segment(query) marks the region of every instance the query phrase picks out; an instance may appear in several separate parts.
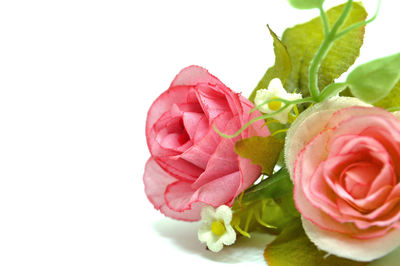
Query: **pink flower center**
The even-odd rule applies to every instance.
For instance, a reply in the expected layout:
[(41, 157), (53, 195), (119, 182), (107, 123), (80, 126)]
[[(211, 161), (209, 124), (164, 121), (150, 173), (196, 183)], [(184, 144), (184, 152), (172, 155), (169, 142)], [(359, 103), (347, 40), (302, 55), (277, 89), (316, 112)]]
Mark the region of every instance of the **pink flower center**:
[(183, 131), (179, 136), (178, 139), (178, 143), (181, 145), (185, 144), (190, 139), (188, 134), (186, 130), (183, 128), (182, 132)]
[(188, 134), (184, 126), (183, 119), (182, 121), (182, 116), (173, 119), (168, 123), (164, 130), (160, 132), (165, 131), (164, 135), (161, 140), (161, 145), (166, 148), (174, 148), (179, 147), (183, 145), (190, 139)]
[(373, 181), (380, 172), (380, 167), (375, 164), (371, 163), (354, 163), (346, 168), (342, 173), (340, 178), (343, 186), (350, 195), (357, 199), (363, 198), (367, 196), (368, 192), (369, 192), (370, 186)]

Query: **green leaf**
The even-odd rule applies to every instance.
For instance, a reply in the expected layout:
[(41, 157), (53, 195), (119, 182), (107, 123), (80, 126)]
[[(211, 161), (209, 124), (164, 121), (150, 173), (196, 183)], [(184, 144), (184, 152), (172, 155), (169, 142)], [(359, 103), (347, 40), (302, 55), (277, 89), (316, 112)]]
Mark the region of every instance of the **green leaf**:
[(300, 219), (296, 219), (291, 222), (272, 243), (267, 246), (264, 253), (264, 256), (269, 266), (289, 266), (296, 265), (319, 266), (330, 266), (334, 265), (347, 266), (354, 266), (367, 265), (367, 263), (353, 261), (331, 255), (327, 256), (327, 253), (318, 249), (307, 237), (302, 227)]
[[(269, 233), (277, 233), (287, 226), (292, 220), (300, 216), (294, 205), (293, 194), (293, 184), (286, 168), (282, 168), (272, 176), (264, 180), (245, 191), (244, 195), (236, 199), (232, 209), (234, 212), (233, 216), (235, 228), (239, 231), (251, 232), (260, 228), (264, 230), (267, 228)], [(242, 233), (244, 235), (249, 237), (248, 233)]]
[(273, 39), (274, 52), (276, 57), (275, 61), (275, 65), (267, 70), (267, 71), (261, 80), (253, 91), (250, 97), (249, 96), (250, 101), (254, 102), (254, 99), (256, 95), (257, 90), (262, 89), (267, 89), (270, 82), (273, 78), (278, 78), (282, 81), (283, 85), (291, 72), (291, 64), (289, 55), (286, 48), (279, 39), (277, 35), (271, 30), (269, 26), (268, 27), (269, 31)]
[(286, 168), (282, 168), (276, 173), (272, 176), (262, 181), (258, 184), (253, 186), (246, 191), (243, 198), (242, 202), (246, 203), (247, 202), (268, 198), (274, 198), (276, 199), (289, 194), (292, 194), (293, 190), (293, 184), (290, 179), (289, 174)]
[(359, 66), (356, 68), (348, 75), (347, 82), (353, 95), (362, 100), (368, 103), (374, 103), (386, 97), (400, 79), (400, 53), (375, 60)]
[(388, 108), (399, 107), (400, 107), (400, 80), (394, 87), (388, 95), (384, 98), (378, 102), (373, 105), (377, 106), (388, 109)]
[[(282, 39), (283, 44), (287, 47), (292, 64), (292, 70), (290, 75), (286, 82), (285, 87), (289, 91), (300, 90), (304, 97), (309, 96), (308, 79), (308, 74), (310, 62), (314, 57), (324, 38), (323, 27), (320, 16), (308, 22), (288, 29), (284, 33)], [(359, 55), (363, 40), (365, 30), (365, 26), (353, 30), (335, 42), (324, 60), (319, 70), (319, 88), (323, 89), (330, 84), (351, 66)], [(367, 13), (361, 4), (354, 3), (349, 16), (342, 27), (342, 29), (358, 22), (364, 21), (367, 17)], [(345, 5), (340, 5), (327, 11), (328, 21), (331, 27), (336, 22), (342, 11)]]
[(260, 165), (262, 168), (262, 173), (269, 175), (271, 175), (278, 159), (281, 151), (283, 147), (283, 141), (277, 139), (271, 136), (265, 137), (256, 136), (240, 140), (235, 143), (235, 151), (240, 157), (251, 159), (252, 163)]
[(272, 176), (262, 181), (258, 184), (248, 189), (243, 196), (242, 203), (251, 203), (259, 201), (262, 201), (264, 205), (261, 211), (261, 219), (265, 222), (281, 229), (289, 222), (300, 215), (295, 207), (293, 197), (293, 184), (290, 178), (290, 176), (286, 168), (282, 168)]
[(295, 8), (300, 9), (309, 9), (318, 8), (322, 6), (324, 1), (325, 0), (288, 0), (291, 5)]
[(346, 89), (347, 89), (348, 85), (347, 83), (332, 83), (325, 88), (320, 95), (319, 98), (321, 101), (325, 100), (329, 98), (337, 95)]

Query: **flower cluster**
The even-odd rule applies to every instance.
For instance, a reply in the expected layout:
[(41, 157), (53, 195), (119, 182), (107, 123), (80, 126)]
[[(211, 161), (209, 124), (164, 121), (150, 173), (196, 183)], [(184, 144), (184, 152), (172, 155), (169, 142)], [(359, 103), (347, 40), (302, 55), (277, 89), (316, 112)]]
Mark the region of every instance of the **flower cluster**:
[[(213, 252), (218, 252), (226, 245), (232, 245), (239, 236), (250, 237), (250, 233), (256, 230), (278, 236), (264, 251), (265, 260), (273, 265), (360, 265), (383, 257), (400, 246), (400, 111), (400, 54), (395, 54), (358, 66), (347, 75), (346, 81), (339, 83), (333, 80), (345, 73), (354, 62), (360, 50), (366, 25), (374, 20), (376, 15), (367, 21), (364, 6), (351, 0), (326, 12), (323, 8), (323, 0), (288, 0), (297, 9), (318, 8), (322, 17), (286, 30), (281, 41), (271, 29), (276, 60), (248, 99), (230, 89), (205, 69), (198, 66), (187, 67), (177, 75), (168, 89), (155, 100), (148, 113), (146, 125), (146, 137), (151, 156), (146, 165), (143, 179), (146, 195), (155, 208), (170, 218), (187, 221), (202, 221), (198, 231), (198, 238)], [(285, 249), (296, 250), (293, 255), (284, 253)]]

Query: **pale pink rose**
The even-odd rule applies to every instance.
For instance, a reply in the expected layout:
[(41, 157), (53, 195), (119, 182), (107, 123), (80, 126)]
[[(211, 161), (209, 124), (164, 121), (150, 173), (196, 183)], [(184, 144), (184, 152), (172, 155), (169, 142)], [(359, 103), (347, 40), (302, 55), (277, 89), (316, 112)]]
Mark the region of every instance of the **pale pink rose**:
[(201, 207), (206, 204), (215, 207), (222, 205), (232, 205), (234, 198), (251, 185), (259, 177), (261, 168), (248, 160), (240, 157), (234, 152), (234, 144), (236, 140), (256, 135), (266, 136), (270, 133), (261, 121), (253, 124), (235, 139), (224, 139), (215, 132), (213, 124), (224, 133), (233, 134), (252, 118), (259, 116), (259, 112), (248, 114), (253, 106), (247, 99), (232, 91), (203, 68), (196, 66), (191, 66), (181, 71), (176, 77), (168, 90), (161, 95), (153, 104), (149, 110), (146, 125), (146, 131), (147, 141), (151, 156), (146, 165), (144, 176), (145, 191), (147, 196), (154, 206), (167, 216), (175, 219), (191, 221), (199, 220)]
[(400, 245), (400, 122), (393, 114), (382, 109), (370, 106), (354, 98), (337, 97), (307, 110), (295, 121), (288, 133), (285, 148), (286, 163), (294, 183), (294, 198), (296, 206), (302, 216), (303, 227), (309, 238), (321, 249), (338, 256), (360, 261), (370, 261), (385, 255)]

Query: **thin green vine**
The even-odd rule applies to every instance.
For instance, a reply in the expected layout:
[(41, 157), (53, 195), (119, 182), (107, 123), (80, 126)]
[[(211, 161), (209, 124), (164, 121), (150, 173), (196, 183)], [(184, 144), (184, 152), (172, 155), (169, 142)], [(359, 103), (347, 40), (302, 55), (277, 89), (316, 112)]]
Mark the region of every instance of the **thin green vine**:
[(372, 22), (377, 18), (380, 8), (381, 4), (381, 0), (378, 1), (378, 6), (376, 11), (373, 17), (365, 21), (364, 21), (354, 24), (343, 30), (336, 35), (336, 39), (338, 39), (342, 37), (353, 30), (366, 25)]
[(329, 23), (326, 12), (324, 10), (322, 4), (319, 8), (324, 31), (324, 39), (316, 54), (310, 63), (309, 72), (309, 89), (311, 97), (291, 101), (281, 98), (276, 98), (268, 100), (252, 109), (250, 113), (260, 109), (263, 106), (269, 103), (276, 101), (282, 102), (285, 105), (277, 111), (254, 118), (248, 122), (235, 133), (231, 135), (223, 133), (214, 125), (214, 130), (220, 135), (225, 138), (233, 138), (239, 135), (252, 124), (260, 120), (264, 120), (272, 117), (293, 105), (304, 103), (317, 103), (325, 100), (335, 95), (336, 95), (347, 87), (347, 83), (335, 83), (328, 86), (321, 91), (318, 85), (318, 75), (319, 69), (322, 63), (335, 41), (342, 37), (346, 34), (357, 28), (365, 25), (375, 20), (379, 12), (381, 0), (378, 1), (378, 7), (376, 13), (371, 19), (358, 23), (352, 25), (344, 29), (338, 33), (339, 30), (342, 26), (349, 15), (354, 1), (352, 0), (348, 0), (341, 14), (331, 29)]
[(323, 6), (322, 4), (319, 8), (320, 12), (320, 15), (321, 17), (324, 30), (324, 36), (327, 36), (328, 35), (330, 30), (327, 15), (323, 8)]
[[(321, 45), (312, 61), (311, 62), (309, 70), (309, 88), (311, 97), (317, 102), (321, 101), (319, 97), (320, 91), (318, 85), (318, 72), (322, 62), (331, 47), (336, 39), (336, 34), (339, 29), (343, 24), (350, 13), (353, 4), (353, 0), (349, 0), (344, 8), (342, 13), (332, 28), (325, 36), (324, 40)], [(324, 29), (329, 28), (328, 19), (321, 19), (324, 25)]]
[(378, 6), (376, 11), (373, 17), (365, 21), (360, 22), (352, 25), (346, 28), (338, 33), (339, 29), (343, 24), (350, 13), (353, 2), (353, 0), (349, 0), (344, 8), (342, 13), (330, 31), (329, 26), (326, 14), (321, 5), (320, 10), (321, 16), (324, 28), (325, 38), (310, 65), (309, 72), (309, 86), (310, 94), (316, 102), (320, 102), (325, 100), (333, 96), (337, 93), (346, 88), (346, 84), (342, 83), (330, 84), (334, 86), (327, 86), (320, 94), (320, 90), (318, 86), (318, 72), (320, 67), (323, 60), (326, 56), (335, 41), (339, 39), (350, 32), (355, 29), (363, 26), (372, 22), (376, 19), (380, 9), (381, 4), (381, 0), (378, 0)]
[(224, 138), (234, 138), (241, 134), (242, 132), (252, 124), (260, 120), (264, 120), (268, 118), (272, 117), (281, 112), (290, 106), (293, 105), (304, 103), (314, 102), (314, 100), (310, 97), (307, 98), (290, 101), (282, 98), (276, 98), (268, 100), (252, 109), (249, 113), (250, 113), (258, 109), (262, 106), (271, 102), (278, 101), (279, 101), (285, 104), (285, 105), (278, 110), (269, 114), (266, 114), (255, 118), (249, 121), (243, 126), (235, 133), (231, 135), (223, 133), (214, 125), (213, 127), (216, 132), (221, 136)]

